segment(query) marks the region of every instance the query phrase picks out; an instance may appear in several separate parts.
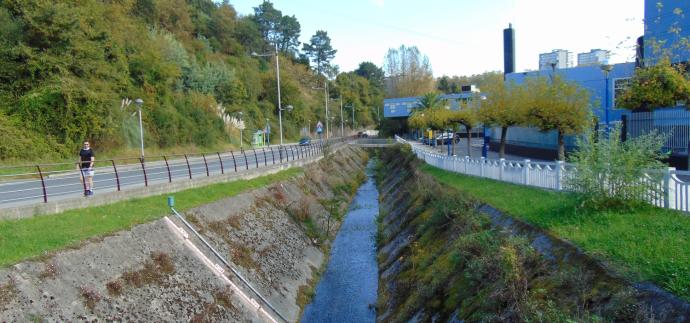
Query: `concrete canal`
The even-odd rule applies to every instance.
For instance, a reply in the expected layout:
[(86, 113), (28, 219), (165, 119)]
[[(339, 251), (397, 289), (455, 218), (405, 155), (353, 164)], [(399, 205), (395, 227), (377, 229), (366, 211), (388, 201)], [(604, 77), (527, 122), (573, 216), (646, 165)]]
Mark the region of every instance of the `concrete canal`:
[(376, 318), (375, 305), (377, 300), (378, 278), (378, 267), (376, 259), (376, 247), (375, 243), (376, 227), (376, 218), (379, 212), (378, 191), (373, 178), (373, 162), (370, 161), (367, 171), (368, 180), (358, 190), (332, 247), (329, 262), (320, 282), (317, 286), (315, 295), (311, 303), (305, 308), (302, 322), (374, 322)]

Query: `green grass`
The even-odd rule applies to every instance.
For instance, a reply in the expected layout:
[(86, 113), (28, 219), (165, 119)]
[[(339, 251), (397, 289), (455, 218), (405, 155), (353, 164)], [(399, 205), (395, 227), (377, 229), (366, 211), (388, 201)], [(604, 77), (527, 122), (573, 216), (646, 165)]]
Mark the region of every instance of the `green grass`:
[(517, 218), (537, 226), (580, 247), (588, 254), (603, 261), (628, 278), (637, 281), (651, 281), (685, 299), (690, 301), (690, 216), (680, 212), (657, 208), (650, 206), (627, 212), (619, 211), (586, 211), (578, 208), (575, 194), (550, 191), (451, 173), (425, 164), (421, 169), (440, 182), (463, 191), (480, 200)]
[[(86, 239), (102, 236), (128, 229), (138, 224), (149, 222), (170, 214), (166, 198), (168, 194), (124, 201), (102, 206), (67, 211), (59, 214), (41, 216), (25, 219), (0, 221), (0, 267), (8, 266), (26, 259), (43, 255), (58, 250), (78, 245)], [(215, 184), (200, 188), (191, 189), (171, 194), (175, 196), (176, 209), (183, 211), (273, 183), (295, 177), (304, 171), (300, 168), (291, 168), (278, 173), (249, 180), (240, 180), (232, 182)]]

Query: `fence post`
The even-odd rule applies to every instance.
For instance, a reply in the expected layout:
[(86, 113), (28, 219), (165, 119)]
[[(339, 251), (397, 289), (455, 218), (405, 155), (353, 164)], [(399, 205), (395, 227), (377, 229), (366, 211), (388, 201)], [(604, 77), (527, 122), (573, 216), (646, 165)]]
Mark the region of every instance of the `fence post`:
[(221, 170), (221, 174), (224, 174), (224, 167), (223, 162), (221, 156), (219, 152), (217, 152), (217, 155), (219, 159)]
[(256, 166), (257, 170), (259, 168), (258, 159), (256, 151), (253, 147), (252, 150), (254, 154), (255, 158)]
[(499, 180), (503, 180), (504, 173), (505, 167), (505, 158), (500, 158), (499, 163), (500, 161), (499, 174)]
[(267, 165), (267, 157), (266, 153), (265, 148), (262, 148), (263, 155), (264, 159), (264, 163), (266, 167)]
[(464, 163), (464, 174), (468, 174), (468, 170), (469, 158), (470, 158), (469, 156), (465, 156)]
[(486, 158), (485, 157), (481, 157), (480, 164), (480, 177), (484, 177), (484, 173), (485, 163)]
[(234, 153), (231, 151), (230, 151), (233, 162), (235, 172), (239, 171), (237, 169), (237, 167), (236, 160), (234, 156)]
[[(166, 156), (162, 156), (165, 162), (168, 175), (169, 180), (169, 184), (172, 180), (171, 179), (171, 173), (168, 161)], [(114, 161), (113, 163), (113, 168), (115, 168)], [(117, 175), (117, 170), (116, 172), (116, 177)], [(117, 181), (119, 182), (119, 180)], [(119, 183), (118, 184), (119, 187)]]
[(119, 175), (115, 164), (114, 160), (111, 160), (111, 163), (113, 167), (116, 178), (117, 190), (119, 191), (121, 190), (120, 183)]
[[(47, 203), (47, 192), (43, 174), (39, 165), (36, 165), (41, 181), (43, 194), (44, 203)], [(81, 169), (80, 167), (80, 171), (81, 173)]]
[(144, 176), (145, 186), (148, 186), (148, 182), (147, 175), (145, 167), (145, 162), (143, 156), (142, 158), (141, 156), (140, 161), (142, 168), (143, 174)]
[(529, 159), (527, 159), (523, 162), (525, 162), (525, 165), (523, 169), (523, 184), (525, 185), (529, 185), (529, 181), (531, 166), (531, 160)]
[(282, 158), (282, 145), (278, 147), (279, 153), (279, 163), (281, 164), (283, 163)]
[(274, 151), (273, 153), (272, 147), (269, 147), (270, 150), (272, 155), (273, 165), (275, 165), (275, 160)]
[(206, 172), (207, 173), (207, 177), (211, 176), (210, 175), (208, 167), (207, 158), (206, 160), (205, 154), (202, 153), (202, 157), (204, 161)]
[(294, 147), (292, 146), (288, 146), (290, 147), (290, 151), (292, 155), (293, 161), (295, 160), (294, 149)]
[(246, 153), (242, 148), (241, 151), (244, 157), (245, 162), (246, 170), (248, 170), (248, 161), (246, 155)]
[(670, 195), (671, 175), (673, 171), (674, 173), (676, 169), (673, 167), (669, 167), (665, 170), (663, 178), (663, 207), (668, 209), (669, 207), (670, 209)]
[(563, 175), (562, 170), (564, 163), (563, 161), (557, 161), (556, 164), (556, 190), (561, 191), (562, 189), (563, 183)]
[(186, 160), (186, 164), (188, 169), (189, 178), (192, 179), (192, 175), (191, 168), (189, 163), (188, 158), (186, 154), (184, 154), (185, 160)]
[(81, 163), (77, 163), (78, 167), (77, 165), (80, 175), (83, 186), (84, 191), (86, 192), (86, 186), (85, 177), (80, 164)]

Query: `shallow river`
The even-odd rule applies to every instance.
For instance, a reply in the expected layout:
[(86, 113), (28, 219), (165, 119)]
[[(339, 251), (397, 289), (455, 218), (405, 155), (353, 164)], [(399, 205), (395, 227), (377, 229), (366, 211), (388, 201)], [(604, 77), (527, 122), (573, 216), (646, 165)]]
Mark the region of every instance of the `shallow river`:
[(301, 322), (374, 322), (376, 317), (374, 306), (377, 299), (378, 277), (378, 271), (375, 242), (376, 226), (375, 220), (379, 210), (378, 192), (374, 181), (370, 162), (367, 172), (368, 180), (359, 188), (333, 244), (328, 265), (326, 270), (317, 286), (314, 298), (304, 311)]

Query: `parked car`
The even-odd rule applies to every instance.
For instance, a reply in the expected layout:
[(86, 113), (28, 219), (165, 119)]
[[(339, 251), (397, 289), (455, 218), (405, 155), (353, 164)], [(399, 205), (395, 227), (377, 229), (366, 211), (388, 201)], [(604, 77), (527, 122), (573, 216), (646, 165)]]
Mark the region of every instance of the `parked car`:
[(459, 140), (459, 136), (457, 134), (444, 132), (436, 137), (436, 140), (437, 144), (447, 144), (445, 145), (451, 144), (451, 140), (453, 140), (457, 144)]
[(302, 146), (309, 145), (311, 142), (311, 138), (309, 137), (304, 137), (299, 140), (299, 145)]

